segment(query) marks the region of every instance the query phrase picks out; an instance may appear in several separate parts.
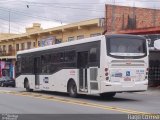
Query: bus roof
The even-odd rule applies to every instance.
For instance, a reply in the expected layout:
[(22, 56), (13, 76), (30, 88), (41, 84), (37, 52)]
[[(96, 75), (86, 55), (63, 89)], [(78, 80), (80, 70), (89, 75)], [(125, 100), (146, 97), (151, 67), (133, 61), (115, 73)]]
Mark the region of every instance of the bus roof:
[(80, 40), (76, 40), (68, 42), (61, 43), (47, 46), (35, 48), (26, 50), (20, 51), (17, 52), (17, 56), (19, 54), (23, 54), (28, 53), (40, 51), (47, 50), (55, 48), (57, 48), (73, 45), (80, 44), (93, 41), (98, 41), (102, 39), (103, 36), (104, 38), (104, 35), (99, 36), (93, 37), (81, 39)]
[(57, 48), (73, 45), (80, 44), (94, 41), (98, 41), (102, 39), (104, 36), (111, 37), (127, 37), (125, 36), (130, 37), (144, 38), (143, 39), (145, 38), (142, 36), (135, 35), (125, 34), (109, 34), (107, 35), (102, 35), (94, 37), (84, 38), (85, 39), (76, 40), (68, 42), (66, 42), (58, 44), (51, 45), (42, 47), (35, 48), (26, 50), (20, 51), (17, 52), (17, 56), (19, 54), (23, 54), (28, 53), (40, 51), (47, 50), (55, 48)]

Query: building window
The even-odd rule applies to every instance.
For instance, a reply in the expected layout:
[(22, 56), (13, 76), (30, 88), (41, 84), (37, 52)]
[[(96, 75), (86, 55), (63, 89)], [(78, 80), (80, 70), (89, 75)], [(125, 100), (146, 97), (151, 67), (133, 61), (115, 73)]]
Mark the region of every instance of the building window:
[(16, 44), (16, 51), (19, 51), (19, 44)]
[(90, 34), (90, 37), (93, 37), (101, 35), (101, 33), (93, 33), (95, 34)]
[(74, 39), (74, 37), (68, 37), (68, 41), (73, 41)]
[(4, 44), (3, 46), (3, 51), (7, 50), (6, 49), (6, 46)]
[(41, 41), (38, 41), (38, 47), (42, 46), (41, 45)]
[(12, 45), (9, 45), (8, 48), (8, 55), (12, 55)]
[(31, 42), (27, 42), (27, 49), (31, 49)]
[(79, 39), (83, 39), (84, 37), (84, 35), (80, 35), (78, 36), (77, 37), (77, 41)]
[(33, 42), (33, 47), (36, 47), (36, 42)]
[(12, 45), (9, 45), (8, 47), (8, 51), (11, 52), (12, 50)]
[(55, 44), (58, 44), (62, 42), (62, 39), (55, 39)]
[(24, 50), (25, 48), (24, 43), (21, 43), (21, 50)]

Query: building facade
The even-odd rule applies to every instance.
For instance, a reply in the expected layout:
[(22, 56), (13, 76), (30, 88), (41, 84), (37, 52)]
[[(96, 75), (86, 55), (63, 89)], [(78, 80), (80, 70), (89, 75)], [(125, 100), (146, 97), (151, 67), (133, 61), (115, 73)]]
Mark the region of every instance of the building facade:
[(0, 77), (5, 76), (9, 76), (13, 78), (15, 78), (15, 67), (16, 55), (17, 51), (29, 49), (33, 48), (46, 46), (48, 45), (57, 44), (63, 42), (68, 42), (74, 40), (90, 37), (97, 36), (102, 34), (104, 30), (104, 18), (97, 18), (99, 19), (94, 19), (70, 24), (57, 27), (48, 29), (45, 29), (41, 28), (40, 24), (36, 23), (34, 23), (32, 27), (26, 28), (26, 33), (22, 34), (0, 34), (4, 36), (2, 37), (0, 37)]
[(125, 31), (130, 30), (145, 30), (145, 28), (150, 28), (160, 27), (160, 10), (156, 9), (141, 8), (135, 7), (120, 6), (110, 5), (106, 5), (106, 14), (105, 12), (106, 18), (106, 24), (105, 29), (106, 27), (107, 32), (112, 33)]

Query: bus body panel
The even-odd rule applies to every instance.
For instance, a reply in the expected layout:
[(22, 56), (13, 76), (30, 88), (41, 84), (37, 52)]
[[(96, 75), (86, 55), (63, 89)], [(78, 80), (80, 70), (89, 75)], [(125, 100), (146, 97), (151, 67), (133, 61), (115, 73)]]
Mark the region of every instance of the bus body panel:
[(59, 71), (54, 74), (50, 75), (39, 75), (39, 80), (40, 82), (39, 87), (36, 88), (35, 81), (35, 75), (22, 75), (16, 78), (16, 87), (23, 88), (24, 88), (24, 81), (26, 77), (29, 82), (31, 90), (32, 89), (43, 90), (50, 91), (54, 91), (67, 92), (67, 84), (70, 79), (73, 79), (76, 83), (78, 86), (78, 70), (76, 69), (64, 69)]
[[(100, 41), (96, 43), (99, 44), (100, 42), (100, 48), (96, 48), (99, 49), (99, 55), (98, 61), (99, 59), (99, 66), (96, 62), (96, 64), (91, 66), (87, 64), (87, 66), (85, 67), (78, 67), (78, 63), (77, 64), (76, 62), (76, 67), (72, 69), (70, 68), (63, 68), (60, 70), (52, 74), (39, 74), (39, 80), (40, 82), (38, 87), (36, 87), (35, 82), (35, 75), (20, 75), (20, 76), (16, 78), (16, 83), (17, 87), (24, 87), (24, 78), (28, 78), (30, 85), (32, 89), (37, 89), (41, 90), (52, 91), (67, 92), (67, 85), (69, 80), (72, 79), (75, 81), (77, 88), (77, 92), (81, 94), (95, 94), (111, 92), (125, 92), (142, 91), (147, 90), (148, 79), (147, 76), (148, 60), (148, 56), (149, 52), (147, 47), (147, 56), (145, 57), (134, 59), (127, 59), (115, 58), (107, 55), (107, 51), (106, 38), (105, 36), (101, 36), (99, 37), (95, 37), (86, 39), (86, 42), (83, 40), (78, 41), (76, 45), (78, 45), (79, 44), (82, 48), (70, 47), (71, 49), (73, 48), (76, 52), (76, 57), (77, 63), (78, 61), (78, 56), (82, 56), (88, 55), (86, 59), (89, 59), (89, 51), (92, 47), (92, 42), (98, 41)], [(32, 50), (28, 50), (28, 52), (32, 53), (45, 50), (44, 48), (38, 48), (40, 49)], [(57, 45), (56, 45), (55, 46), (45, 47), (50, 51), (53, 49), (58, 48), (62, 45)], [(63, 43), (62, 46), (66, 46), (66, 49), (69, 50), (68, 46), (70, 46), (75, 42)], [(81, 80), (81, 74), (83, 74), (82, 77), (86, 79), (86, 81), (83, 81), (83, 86), (80, 81)], [(21, 55), (28, 53), (23, 51), (18, 54), (19, 55), (23, 54)], [(80, 44), (88, 44), (90, 46), (84, 45), (86, 46)], [(82, 55), (82, 53), (84, 49), (84, 54)], [(96, 46), (95, 42), (93, 45)], [(84, 75), (87, 74), (87, 76)], [(59, 47), (54, 47), (57, 46)], [(47, 53), (46, 51), (45, 54)]]
[(20, 76), (16, 78), (16, 87), (23, 88), (24, 88), (24, 82), (25, 78), (27, 78), (30, 84), (30, 88), (33, 89), (35, 89), (35, 75), (20, 75)]
[[(103, 80), (101, 80), (100, 87), (101, 85), (101, 89), (100, 93), (113, 92), (138, 91), (143, 91), (147, 90), (148, 84), (148, 62), (148, 57), (149, 53), (148, 48), (148, 44), (146, 41), (146, 57), (139, 58), (133, 59), (129, 58), (127, 59), (115, 58), (108, 56), (104, 55), (107, 54), (107, 47), (105, 43), (101, 42), (101, 51), (105, 49), (106, 49), (106, 54), (105, 52), (101, 52), (101, 71)], [(108, 69), (107, 74), (108, 72), (108, 76), (105, 75), (106, 73), (105, 69), (107, 68)], [(106, 77), (108, 77), (107, 81), (106, 78)]]
[(145, 81), (139, 82), (134, 83), (134, 86), (132, 83), (132, 86), (127, 86), (129, 85), (125, 86), (124, 86), (120, 83), (112, 83), (104, 81), (101, 82), (101, 93), (112, 92), (135, 92), (146, 91), (148, 87), (147, 84), (148, 86), (148, 82), (146, 79)]

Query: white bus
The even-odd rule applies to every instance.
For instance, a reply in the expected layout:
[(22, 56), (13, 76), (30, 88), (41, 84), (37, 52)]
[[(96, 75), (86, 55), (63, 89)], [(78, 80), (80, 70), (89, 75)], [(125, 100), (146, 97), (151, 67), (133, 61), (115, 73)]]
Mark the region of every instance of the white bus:
[(132, 35), (103, 35), (94, 37), (58, 44), (37, 48), (17, 52), (16, 73), (16, 87), (26, 88), (26, 91), (39, 90), (53, 91), (64, 92), (68, 92), (71, 97), (75, 97), (79, 94), (99, 94), (103, 97), (112, 97), (118, 92), (134, 92), (143, 91), (147, 90), (148, 84), (148, 48), (146, 39), (144, 37)]

